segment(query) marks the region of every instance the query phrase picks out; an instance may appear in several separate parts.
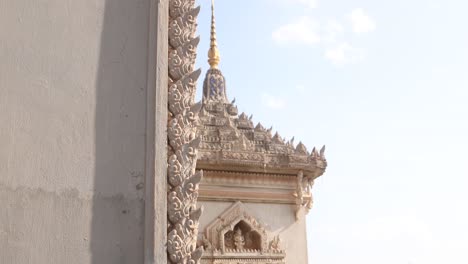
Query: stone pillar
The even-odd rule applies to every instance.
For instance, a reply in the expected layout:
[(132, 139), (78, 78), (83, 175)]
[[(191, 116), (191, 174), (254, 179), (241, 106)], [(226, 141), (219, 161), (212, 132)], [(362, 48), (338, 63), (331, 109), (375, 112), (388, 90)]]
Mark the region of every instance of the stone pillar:
[(167, 116), (167, 96), (168, 74), (168, 59), (167, 55), (168, 51), (168, 0), (152, 0), (150, 6), (149, 35), (147, 97), (147, 138), (145, 187), (145, 226), (144, 259), (144, 264), (163, 264), (167, 263), (166, 250), (167, 230), (167, 201), (166, 197), (167, 185), (167, 154), (166, 150), (167, 142), (167, 134), (166, 130)]

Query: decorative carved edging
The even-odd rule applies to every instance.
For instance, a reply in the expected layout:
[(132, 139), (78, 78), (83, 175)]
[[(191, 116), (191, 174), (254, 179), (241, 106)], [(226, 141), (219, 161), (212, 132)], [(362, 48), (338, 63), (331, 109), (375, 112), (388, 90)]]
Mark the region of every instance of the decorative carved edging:
[[(312, 152), (309, 156), (303, 154), (291, 153), (287, 154), (275, 153), (263, 153), (252, 151), (239, 151), (226, 149), (220, 150), (211, 150), (204, 148), (199, 148), (199, 165), (205, 168), (222, 167), (226, 168), (227, 167), (234, 168), (240, 166), (248, 167), (251, 171), (254, 170), (265, 172), (280, 171), (284, 172), (284, 170), (303, 170), (305, 174), (309, 175), (313, 174), (315, 178), (320, 176), (325, 172), (327, 165), (327, 161), (324, 154), (325, 148), (323, 147), (319, 152), (314, 148)], [(202, 141), (202, 145), (208, 143)]]
[(169, 53), (169, 61), (168, 108), (169, 112), (168, 121), (168, 191), (168, 238), (167, 243), (168, 263), (193, 264), (199, 263), (204, 249), (196, 247), (199, 220), (202, 210), (196, 206), (198, 194), (198, 186), (202, 176), (201, 172), (195, 172), (197, 156), (197, 150), (200, 140), (196, 135), (196, 123), (200, 105), (194, 105), (196, 82), (200, 74), (200, 70), (193, 71), (196, 57), (196, 50), (199, 40), (195, 35), (196, 29), (196, 19), (200, 9), (195, 7), (195, 0), (169, 0), (169, 26), (168, 31)]

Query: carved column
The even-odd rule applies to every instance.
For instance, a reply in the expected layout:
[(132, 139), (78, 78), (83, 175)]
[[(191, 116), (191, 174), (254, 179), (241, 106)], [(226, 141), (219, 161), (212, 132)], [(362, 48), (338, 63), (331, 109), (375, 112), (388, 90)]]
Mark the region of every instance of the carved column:
[(198, 264), (202, 254), (202, 248), (196, 248), (198, 229), (198, 221), (202, 210), (197, 208), (198, 186), (202, 176), (201, 173), (195, 173), (197, 150), (200, 140), (196, 135), (196, 123), (200, 105), (194, 105), (196, 82), (200, 74), (200, 70), (193, 71), (196, 55), (196, 50), (199, 40), (195, 35), (196, 29), (196, 19), (199, 12), (199, 7), (195, 8), (195, 0), (169, 0), (169, 30), (168, 34), (169, 46), (169, 57), (168, 108), (169, 112), (168, 121), (168, 208), (168, 238), (167, 243), (168, 263)]

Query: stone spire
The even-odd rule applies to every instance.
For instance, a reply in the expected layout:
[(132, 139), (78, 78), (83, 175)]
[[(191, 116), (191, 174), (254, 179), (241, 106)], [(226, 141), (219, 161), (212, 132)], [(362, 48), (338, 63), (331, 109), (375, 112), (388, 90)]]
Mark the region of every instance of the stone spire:
[(208, 52), (208, 61), (212, 69), (213, 68), (217, 68), (220, 61), (220, 56), (219, 51), (217, 46), (216, 31), (215, 17), (214, 8), (214, 0), (212, 0), (211, 5), (212, 16), (211, 19), (211, 27), (210, 44), (210, 48)]
[(213, 102), (228, 103), (226, 92), (226, 84), (225, 79), (222, 73), (218, 67), (220, 60), (220, 56), (217, 44), (216, 31), (215, 19), (214, 6), (214, 0), (212, 0), (211, 7), (212, 13), (211, 24), (210, 47), (208, 53), (208, 62), (211, 68), (207, 71), (203, 86), (203, 104), (207, 104), (209, 102)]
[[(289, 181), (297, 187), (290, 194), (286, 195), (296, 206), (296, 216), (300, 216), (303, 208), (309, 209), (312, 203), (311, 189), (314, 179), (322, 175), (328, 165), (324, 155), (324, 147), (320, 153), (314, 149), (311, 154), (301, 142), (295, 147), (293, 140), (287, 141), (277, 133), (272, 137), (272, 128), (267, 129), (260, 124), (254, 126), (251, 116), (244, 113), (239, 114), (234, 100), (228, 101), (226, 93), (226, 81), (219, 67), (220, 56), (217, 44), (214, 9), (214, 5), (212, 0), (212, 9), (210, 47), (208, 53), (208, 62), (210, 66), (206, 74), (203, 86), (203, 95), (201, 107), (198, 113), (197, 128), (197, 136), (200, 140), (197, 152), (197, 169), (212, 173), (213, 177), (219, 177), (221, 172), (242, 174), (248, 172), (250, 178), (283, 175), (279, 178), (286, 178), (290, 177)], [(238, 254), (242, 249), (242, 243), (239, 235), (238, 244), (235, 249)]]

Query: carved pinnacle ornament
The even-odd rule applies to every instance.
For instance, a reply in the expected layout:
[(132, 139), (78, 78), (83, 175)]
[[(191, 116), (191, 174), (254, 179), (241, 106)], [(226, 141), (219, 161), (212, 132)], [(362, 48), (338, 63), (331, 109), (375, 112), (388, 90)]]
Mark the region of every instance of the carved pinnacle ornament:
[(212, 0), (211, 5), (212, 14), (211, 21), (211, 29), (210, 44), (210, 48), (208, 54), (208, 61), (212, 69), (213, 68), (217, 68), (220, 61), (220, 56), (219, 51), (217, 45), (216, 30), (215, 19), (214, 4), (214, 0)]

